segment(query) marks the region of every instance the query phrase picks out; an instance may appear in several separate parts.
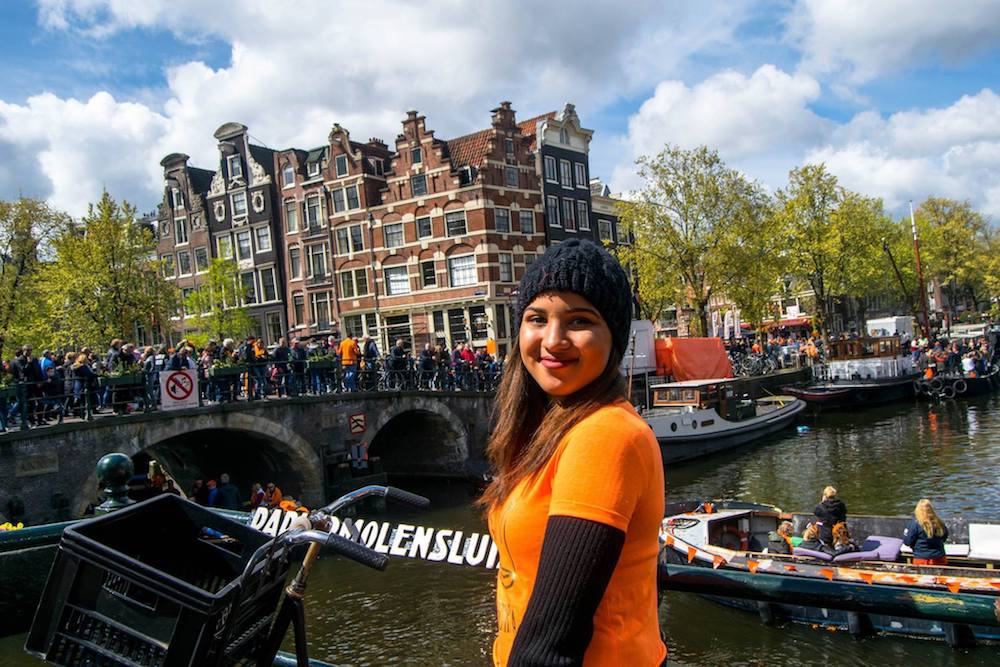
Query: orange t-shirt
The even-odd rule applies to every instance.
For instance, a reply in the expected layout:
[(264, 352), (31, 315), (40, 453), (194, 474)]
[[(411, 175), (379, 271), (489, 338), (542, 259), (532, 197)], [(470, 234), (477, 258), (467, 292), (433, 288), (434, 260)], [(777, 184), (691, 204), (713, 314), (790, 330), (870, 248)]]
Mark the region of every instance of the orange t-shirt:
[(358, 345), (352, 338), (345, 338), (340, 345), (340, 352), (342, 365), (346, 366), (356, 364), (358, 353)]
[(493, 646), (493, 661), (497, 667), (505, 666), (530, 598), (536, 576), (546, 526), (549, 516), (569, 516), (600, 522), (622, 530), (626, 535), (621, 555), (594, 617), (593, 635), (584, 657), (584, 667), (623, 665), (638, 667), (660, 665), (667, 652), (660, 638), (657, 611), (657, 575), (658, 533), (664, 510), (664, 480), (661, 453), (652, 431), (629, 403), (622, 401), (597, 410), (571, 429), (561, 441), (547, 464), (535, 476), (519, 483), (503, 503), (489, 511), (489, 528), (500, 554), (497, 587), (498, 634)]

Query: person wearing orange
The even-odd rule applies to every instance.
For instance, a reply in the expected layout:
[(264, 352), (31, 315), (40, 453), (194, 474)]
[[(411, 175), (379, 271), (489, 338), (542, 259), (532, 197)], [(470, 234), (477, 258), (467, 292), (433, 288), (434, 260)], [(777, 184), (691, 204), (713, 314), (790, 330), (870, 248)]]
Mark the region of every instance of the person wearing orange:
[(344, 373), (344, 380), (345, 388), (349, 391), (355, 391), (357, 388), (357, 381), (358, 359), (360, 351), (356, 340), (349, 332), (344, 338), (339, 347), (339, 351), (341, 359), (341, 363)]
[(500, 555), (496, 599), (498, 629), (492, 652), (494, 666), (559, 665), (653, 667), (664, 664), (667, 650), (661, 639), (657, 614), (656, 566), (659, 528), (664, 508), (664, 482), (661, 452), (650, 429), (627, 400), (619, 366), (627, 346), (631, 315), (630, 289), (623, 269), (606, 250), (588, 241), (570, 240), (554, 245), (528, 269), (520, 283), (515, 311), (515, 343), (506, 365), (496, 404), (497, 423), (486, 449), (495, 474), (481, 501), (488, 510), (489, 528)]
[(280, 506), (283, 499), (283, 495), (280, 489), (273, 482), (269, 482), (265, 488), (265, 493), (264, 502), (267, 506), (267, 507), (272, 509)]

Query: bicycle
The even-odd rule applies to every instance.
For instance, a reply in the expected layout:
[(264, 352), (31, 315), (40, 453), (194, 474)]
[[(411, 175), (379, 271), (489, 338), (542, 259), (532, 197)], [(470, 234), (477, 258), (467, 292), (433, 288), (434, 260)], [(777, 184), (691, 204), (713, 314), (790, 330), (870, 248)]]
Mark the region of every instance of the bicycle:
[[(259, 665), (272, 665), (290, 625), (294, 634), (296, 667), (310, 667), (303, 601), (310, 571), (324, 547), (364, 565), (383, 572), (388, 565), (388, 556), (373, 551), (363, 544), (343, 537), (335, 532), (329, 532), (330, 522), (334, 514), (367, 496), (380, 496), (419, 508), (430, 506), (427, 498), (389, 486), (369, 485), (344, 495), (328, 505), (307, 515), (312, 529), (292, 529), (275, 538), (273, 547), (257, 552), (265, 556), (284, 554), (291, 546), (308, 543), (309, 547), (298, 573), (284, 589), (280, 606), (266, 640), (262, 642), (255, 662)], [(256, 562), (252, 561), (247, 567), (247, 572), (253, 569)], [(359, 537), (354, 528), (352, 535), (355, 541)]]

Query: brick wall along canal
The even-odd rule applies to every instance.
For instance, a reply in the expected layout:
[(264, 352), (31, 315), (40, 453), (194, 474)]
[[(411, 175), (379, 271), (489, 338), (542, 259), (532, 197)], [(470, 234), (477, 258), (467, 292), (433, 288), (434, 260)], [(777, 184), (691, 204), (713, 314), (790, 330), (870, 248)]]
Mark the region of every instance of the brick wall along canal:
[[(852, 513), (907, 514), (921, 496), (932, 498), (945, 520), (952, 513), (995, 515), (1000, 512), (1000, 395), (936, 405), (908, 403), (848, 414), (830, 414), (808, 422), (809, 432), (787, 431), (753, 448), (667, 471), (668, 499), (725, 497), (772, 502), (789, 511), (813, 508), (824, 485), (834, 483)], [(308, 601), (309, 631), (313, 656), (346, 665), (486, 665), (494, 626), (492, 570), (396, 558), (384, 574), (336, 559), (324, 559), (311, 577)], [(762, 626), (755, 615), (724, 608), (689, 594), (669, 593), (661, 611), (672, 665), (723, 665), (814, 666), (881, 664), (962, 666), (999, 664), (1000, 650), (996, 646), (954, 651), (941, 642), (879, 637), (856, 641), (845, 633), (831, 633), (797, 625)], [(485, 530), (467, 489), (460, 487), (407, 487), (430, 495), (435, 509), (419, 514), (389, 510), (388, 520), (475, 532)], [(39, 664), (20, 653), (23, 636), (0, 639), (0, 665)]]

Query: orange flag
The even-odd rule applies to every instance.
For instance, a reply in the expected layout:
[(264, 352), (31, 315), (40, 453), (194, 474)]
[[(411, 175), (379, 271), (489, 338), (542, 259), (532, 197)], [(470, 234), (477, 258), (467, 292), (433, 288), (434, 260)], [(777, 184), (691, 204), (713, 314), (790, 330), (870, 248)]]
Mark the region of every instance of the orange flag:
[(1000, 589), (1000, 581), (991, 581), (990, 584), (994, 587), (998, 589)]
[(829, 580), (832, 581), (834, 575), (834, 571), (828, 568), (824, 568), (819, 570), (820, 575), (821, 574)]
[(748, 569), (752, 573), (756, 573), (759, 566), (759, 562), (755, 560), (748, 560), (746, 564)]
[(725, 560), (722, 556), (715, 555), (713, 558), (713, 569), (716, 569), (727, 562)]
[(797, 567), (795, 565), (785, 564), (784, 567), (786, 571), (797, 571)]
[(697, 553), (697, 549), (693, 547), (688, 547), (687, 556), (688, 554), (688, 562), (691, 563), (694, 559)]
[(858, 574), (862, 580), (869, 584), (871, 584), (873, 580), (873, 574), (869, 572), (862, 572)]
[(669, 534), (668, 534), (665, 539), (665, 544), (669, 547), (673, 547), (675, 543), (675, 539), (673, 535)]
[(954, 581), (956, 582), (948, 582), (947, 587), (951, 593), (958, 593), (961, 587), (961, 582)]
[(908, 575), (902, 575), (898, 578), (905, 583), (910, 584), (915, 584), (917, 580), (915, 577)]

